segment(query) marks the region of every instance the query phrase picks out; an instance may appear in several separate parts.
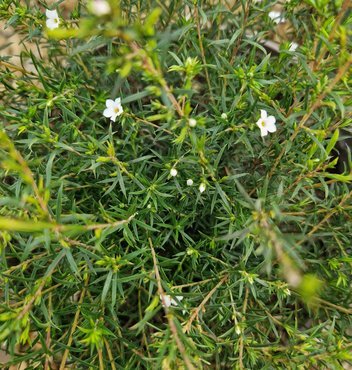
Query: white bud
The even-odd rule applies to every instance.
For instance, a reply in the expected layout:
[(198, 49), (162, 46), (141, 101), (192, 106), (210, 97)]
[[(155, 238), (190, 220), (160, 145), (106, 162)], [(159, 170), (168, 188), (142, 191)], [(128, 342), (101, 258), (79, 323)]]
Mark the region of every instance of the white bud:
[(222, 113), (221, 116), (222, 119), (226, 120), (228, 117), (226, 113)]
[(240, 326), (237, 324), (235, 327), (235, 331), (237, 335), (240, 335), (242, 331)]
[(193, 184), (193, 180), (192, 179), (188, 179), (187, 181), (187, 185), (190, 186), (194, 185)]
[(111, 10), (109, 3), (105, 0), (93, 0), (89, 5), (89, 10), (94, 14), (97, 16), (103, 16), (108, 14), (112, 11)]
[(188, 125), (193, 128), (194, 127), (197, 125), (197, 121), (193, 118), (191, 118), (190, 120), (189, 118)]
[(289, 51), (295, 52), (294, 51), (300, 46), (296, 43), (294, 42), (292, 42), (289, 47)]
[(170, 171), (170, 175), (173, 177), (177, 176), (178, 171), (174, 168), (173, 167)]
[(206, 187), (207, 186), (203, 183), (201, 183), (199, 187), (200, 194), (201, 193), (203, 193), (205, 191)]

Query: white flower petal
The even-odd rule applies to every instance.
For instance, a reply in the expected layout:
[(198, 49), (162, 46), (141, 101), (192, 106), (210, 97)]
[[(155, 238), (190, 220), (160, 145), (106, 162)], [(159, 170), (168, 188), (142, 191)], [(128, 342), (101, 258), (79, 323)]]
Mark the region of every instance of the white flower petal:
[[(177, 306), (178, 304), (178, 302), (174, 299), (172, 297), (171, 301), (171, 305)], [(180, 301), (183, 299), (183, 296), (176, 296), (176, 298), (179, 302)]]
[(59, 20), (57, 19), (52, 19), (50, 18), (46, 20), (46, 24), (47, 28), (52, 29), (50, 30), (58, 28), (59, 24)]
[(260, 129), (261, 131), (261, 135), (262, 137), (267, 136), (268, 132), (267, 128), (265, 127), (261, 127)]
[(260, 118), (256, 123), (257, 126), (261, 129), (263, 126), (263, 122), (264, 122), (262, 118)]
[(115, 102), (116, 104), (121, 106), (121, 98), (119, 97), (115, 99)]
[(267, 114), (266, 110), (260, 110), (261, 112), (261, 117), (264, 121), (267, 117)]
[(190, 186), (194, 185), (193, 184), (193, 180), (192, 179), (188, 179), (187, 181), (187, 185)]
[(280, 23), (284, 23), (286, 21), (284, 17), (283, 17), (281, 12), (276, 11), (272, 11), (268, 13), (269, 17), (273, 20), (273, 22), (277, 24)]
[(267, 116), (266, 123), (270, 125), (275, 124), (276, 120), (277, 119), (273, 116), (269, 116), (268, 118)]
[(117, 116), (120, 116), (123, 112), (123, 107), (120, 105), (122, 104), (118, 105), (119, 112), (118, 110)]
[(58, 18), (58, 15), (57, 10), (50, 10), (46, 9), (46, 17), (50, 19)]
[(281, 13), (282, 12), (276, 11), (270, 11), (268, 14), (271, 19), (274, 19), (280, 17)]
[(119, 114), (114, 112), (112, 116), (109, 118), (114, 122), (115, 122), (117, 117)]
[(111, 108), (109, 107), (113, 107), (115, 102), (113, 102), (115, 101), (111, 99), (107, 99), (106, 102), (106, 107)]
[(276, 127), (275, 123), (276, 121), (275, 117), (271, 116), (269, 116), (266, 122), (266, 127), (267, 131), (272, 133), (276, 131)]
[(110, 118), (114, 113), (112, 108), (110, 107), (108, 108), (106, 108), (103, 113), (104, 116), (108, 118)]
[(172, 300), (170, 296), (165, 294), (166, 295), (160, 295), (160, 299), (162, 303), (162, 306), (165, 307), (170, 307), (172, 303)]

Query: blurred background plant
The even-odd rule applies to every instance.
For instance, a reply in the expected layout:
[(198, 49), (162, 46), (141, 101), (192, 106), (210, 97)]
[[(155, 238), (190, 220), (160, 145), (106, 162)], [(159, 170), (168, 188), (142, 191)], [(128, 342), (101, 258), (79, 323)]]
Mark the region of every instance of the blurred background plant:
[[(283, 4), (273, 1), (79, 1), (39, 2), (2, 0), (0, 14), (3, 24), (21, 39), (19, 56), (1, 54), (0, 141), (1, 175), (0, 341), (6, 357), (4, 366), (53, 369), (80, 368), (119, 369), (198, 369), (347, 368), (352, 359), (351, 344), (351, 246), (352, 224), (351, 157), (347, 140), (351, 133), (351, 3), (347, 0), (288, 1)], [(263, 138), (256, 124), (263, 109), (276, 118), (277, 131)], [(120, 97), (124, 113), (113, 122), (103, 116), (106, 100)], [(46, 29), (46, 9), (58, 11), (58, 28)]]

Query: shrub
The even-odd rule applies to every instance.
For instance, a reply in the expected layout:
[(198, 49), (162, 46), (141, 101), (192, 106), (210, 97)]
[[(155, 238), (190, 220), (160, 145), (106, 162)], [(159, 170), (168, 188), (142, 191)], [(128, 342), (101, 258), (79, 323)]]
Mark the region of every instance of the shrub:
[(7, 365), (23, 363), (26, 368), (173, 369), (286, 369), (341, 368), (351, 361), (351, 268), (352, 202), (350, 156), (346, 139), (351, 131), (351, 14), (349, 1), (331, 0), (288, 1), (279, 12), (272, 1), (203, 2), (189, 1), (79, 1), (70, 11), (56, 3), (2, 0), (0, 16), (23, 41), (18, 59), (3, 55), (0, 60), (2, 89), (0, 146), (1, 164), (1, 271), (0, 341), (8, 354)]

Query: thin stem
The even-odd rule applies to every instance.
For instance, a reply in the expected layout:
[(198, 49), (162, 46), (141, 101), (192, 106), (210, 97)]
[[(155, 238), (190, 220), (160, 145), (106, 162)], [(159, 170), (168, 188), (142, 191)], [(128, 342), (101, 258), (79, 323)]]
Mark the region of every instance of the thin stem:
[(99, 365), (99, 370), (104, 370), (104, 366), (103, 357), (102, 350), (103, 349), (99, 348), (96, 350), (98, 351)]
[(196, 3), (194, 9), (197, 27), (197, 31), (199, 44), (202, 59), (205, 71), (206, 80), (207, 82), (208, 88), (212, 102), (214, 103), (214, 95), (213, 97), (210, 81), (209, 76), (206, 59), (203, 45), (201, 31), (200, 23), (200, 19), (198, 10), (198, 6)]
[(216, 285), (206, 296), (200, 304), (193, 312), (191, 316), (187, 322), (185, 326), (185, 332), (189, 332), (191, 328), (193, 322), (197, 317), (198, 319), (199, 312), (205, 310), (205, 308), (204, 308), (206, 304), (212, 296), (223, 283), (228, 279), (228, 275), (225, 275)]
[(20, 321), (27, 313), (31, 308), (36, 299), (40, 296), (43, 289), (45, 285), (47, 280), (45, 279), (43, 279), (43, 280), (39, 286), (35, 293), (25, 306), (22, 309), (17, 318), (18, 321)]
[[(337, 30), (344, 16), (350, 7), (352, 7), (352, 3), (351, 0), (344, 0), (340, 10), (334, 20), (333, 28), (332, 29), (330, 33), (328, 41), (331, 42), (334, 38), (336, 35)], [(313, 71), (317, 70), (327, 50), (327, 47), (325, 43), (324, 43), (319, 54), (315, 59), (315, 60), (313, 67)], [(316, 48), (318, 45), (318, 39), (316, 39)]]
[(109, 343), (106, 339), (107, 338), (104, 338), (104, 342), (107, 353), (109, 358), (110, 364), (112, 370), (116, 370), (116, 368), (114, 360), (111, 349)]
[(161, 85), (164, 89), (166, 93), (174, 108), (177, 112), (180, 117), (183, 117), (184, 114), (180, 105), (177, 100), (173, 94), (164, 77), (161, 71), (156, 69), (148, 57), (142, 53), (141, 54), (142, 49), (138, 46), (136, 42), (132, 42), (131, 41), (130, 46), (135, 53), (141, 56), (143, 63), (144, 68), (150, 72), (153, 75), (157, 77)]
[[(243, 360), (244, 342), (243, 338), (243, 334), (242, 334), (239, 340), (239, 367), (241, 370), (244, 369)], [(243, 305), (242, 310), (242, 320), (241, 318), (242, 323), (246, 320), (245, 316), (247, 308), (248, 301), (249, 291), (248, 287), (246, 287), (245, 292), (245, 296)]]
[(42, 211), (50, 221), (52, 218), (45, 201), (41, 195), (33, 174), (27, 163), (15, 146), (8, 136), (3, 131), (0, 135), (1, 140), (4, 141), (5, 145), (7, 144), (7, 148), (9, 149), (9, 153), (12, 158), (21, 166), (22, 175), (25, 179), (31, 186), (35, 196)]
[(234, 61), (238, 51), (241, 44), (243, 34), (244, 34), (247, 21), (251, 4), (251, 0), (245, 1), (246, 5), (244, 9), (244, 15), (241, 32), (236, 42), (236, 46), (234, 48), (231, 56), (230, 63), (232, 65)]
[(152, 254), (153, 261), (156, 280), (157, 281), (158, 293), (160, 295), (163, 305), (164, 310), (169, 324), (169, 326), (175, 340), (176, 344), (183, 359), (188, 370), (192, 370), (196, 370), (195, 369), (186, 353), (185, 347), (184, 346), (178, 335), (177, 330), (172, 313), (169, 310), (166, 304), (165, 299), (165, 294), (161, 282), (161, 278), (159, 273), (157, 260), (155, 252), (151, 238), (148, 238)]
[[(317, 108), (321, 106), (323, 99), (332, 91), (335, 86), (342, 78), (348, 70), (352, 62), (352, 55), (347, 62), (341, 67), (339, 69), (335, 77), (324, 91), (321, 93), (305, 115), (304, 115), (289, 139), (292, 143), (300, 131), (304, 128), (306, 123), (312, 114)], [(286, 151), (286, 146), (283, 147), (274, 164), (268, 176), (270, 179), (278, 166), (282, 158)]]
[(331, 210), (326, 215), (318, 224), (314, 226), (308, 234), (307, 233), (306, 239), (303, 239), (298, 243), (298, 245), (302, 244), (307, 238), (308, 239), (318, 230), (337, 212), (341, 209), (344, 204), (352, 195), (352, 190), (351, 192), (345, 195), (341, 200), (338, 205)]
[(79, 315), (80, 317), (81, 307), (87, 290), (88, 280), (88, 276), (85, 282), (85, 286), (83, 290), (82, 291), (79, 302), (78, 301), (78, 306), (74, 319), (67, 344), (67, 346), (64, 352), (61, 362), (59, 370), (64, 370), (67, 360), (69, 353), (69, 348), (71, 345), (73, 341), (73, 336), (76, 329), (78, 325)]
[[(50, 350), (51, 340), (51, 327), (50, 322), (47, 328), (46, 344), (46, 348), (49, 350)], [(48, 296), (48, 309), (49, 317), (51, 320), (52, 312), (52, 293), (50, 292)], [(45, 365), (44, 369), (46, 370), (50, 370), (50, 357), (47, 355), (46, 354)]]
[(7, 62), (3, 61), (0, 60), (0, 65), (2, 65), (7, 68), (23, 73), (25, 75), (31, 75), (37, 77), (38, 77), (37, 75), (18, 66), (11, 64)]

